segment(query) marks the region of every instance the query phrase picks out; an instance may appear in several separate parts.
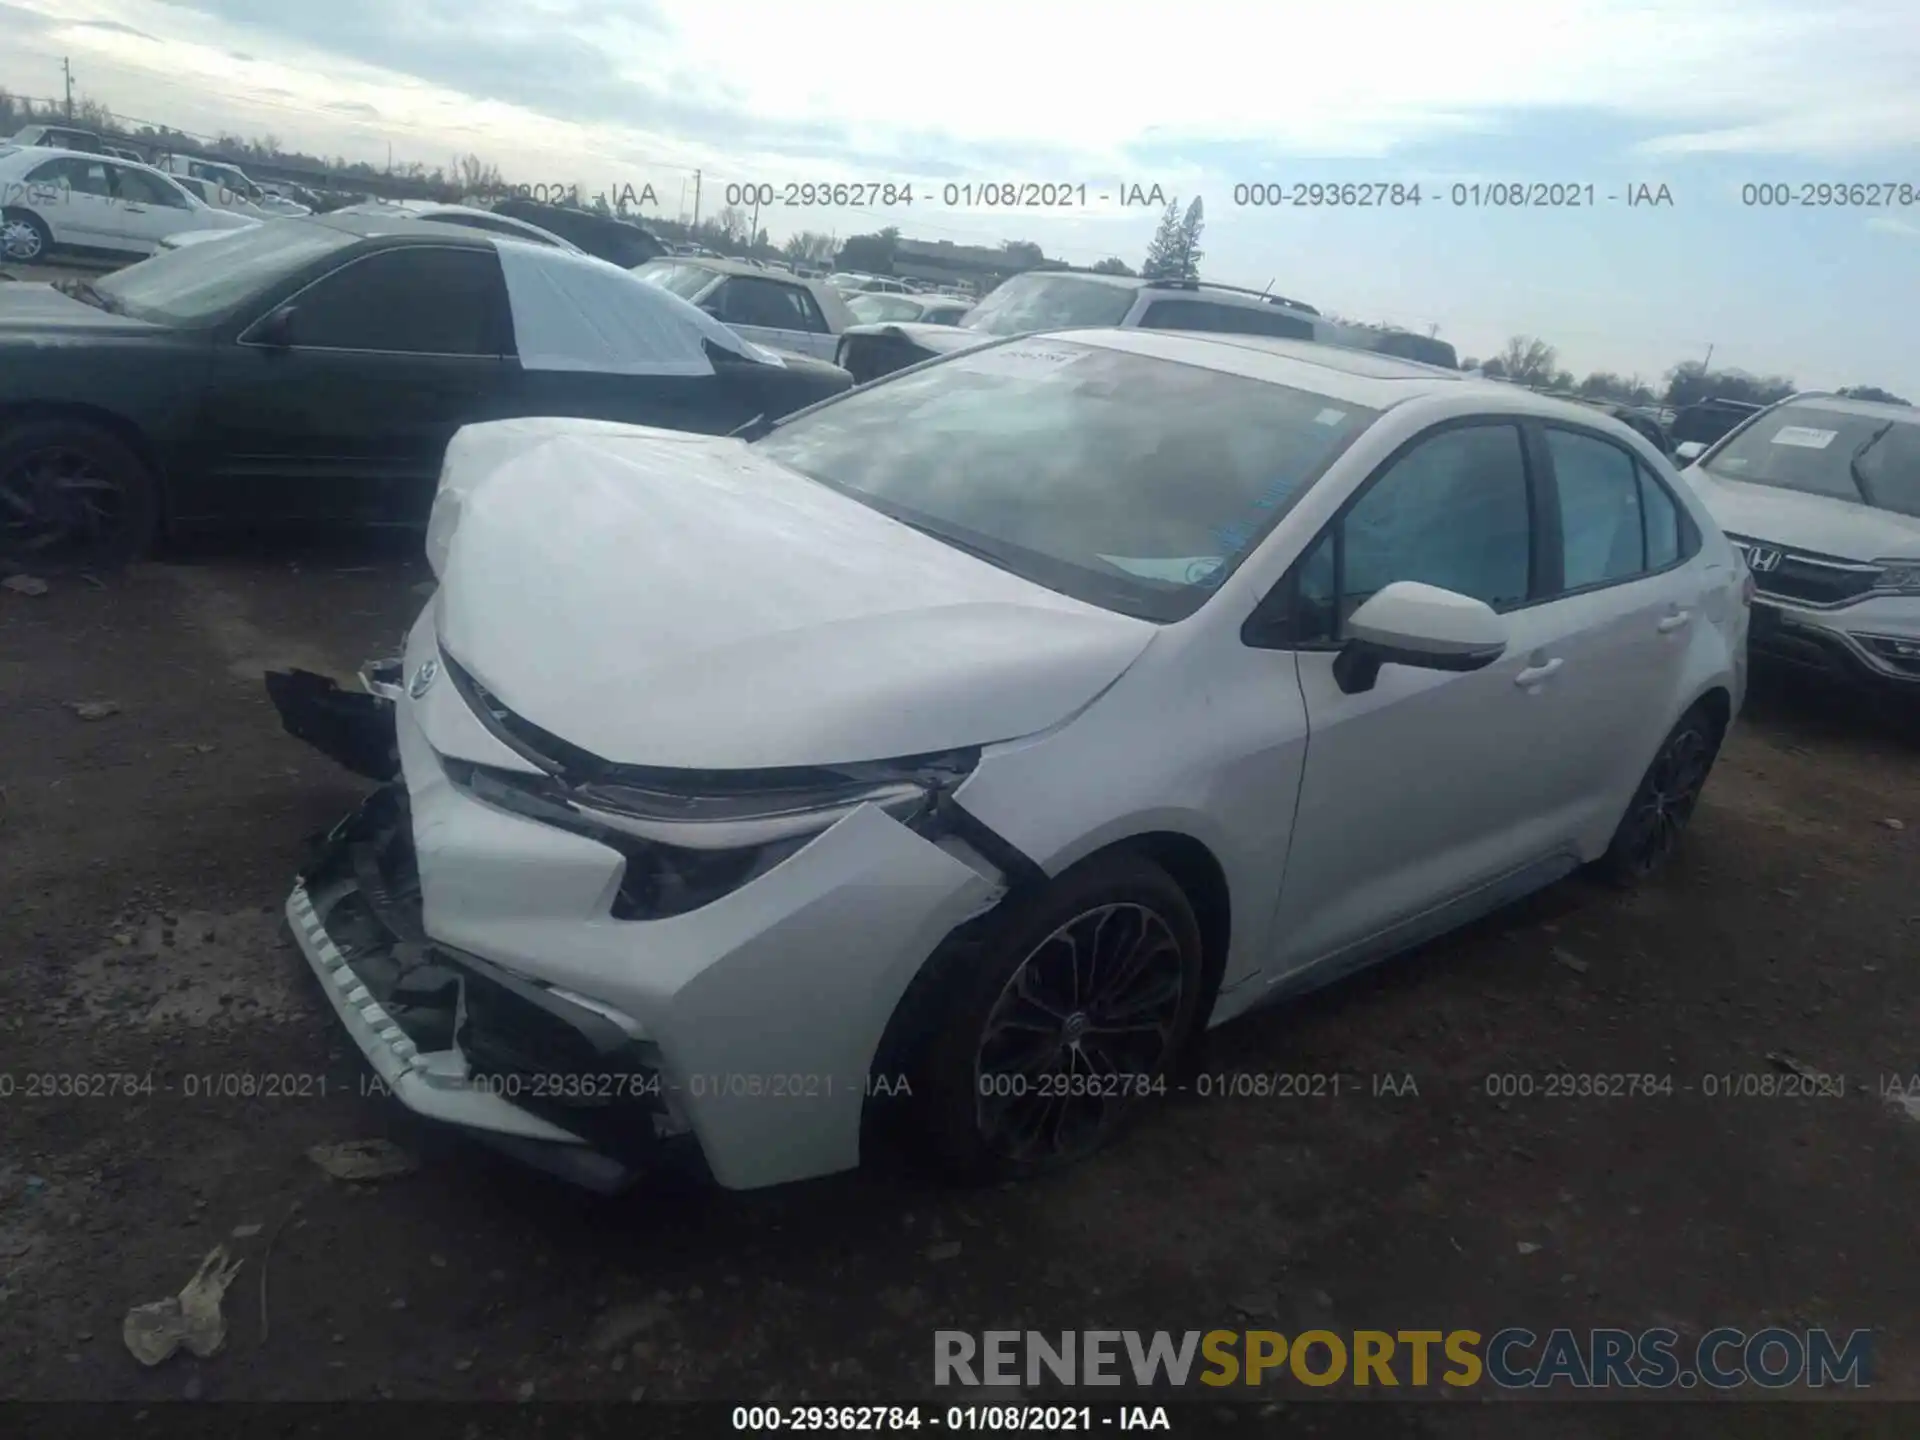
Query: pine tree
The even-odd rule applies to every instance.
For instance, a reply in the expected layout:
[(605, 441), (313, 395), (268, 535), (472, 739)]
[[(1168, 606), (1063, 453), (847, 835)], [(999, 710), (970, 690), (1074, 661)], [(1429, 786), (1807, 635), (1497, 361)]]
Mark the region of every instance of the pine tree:
[(1169, 202), (1150, 244), (1141, 268), (1141, 275), (1149, 280), (1175, 278), (1181, 274), (1179, 255), (1182, 244), (1181, 221), (1176, 199)]
[(1188, 207), (1179, 227), (1180, 241), (1180, 262), (1179, 279), (1197, 281), (1199, 276), (1199, 263), (1203, 255), (1199, 242), (1204, 226), (1204, 217), (1202, 199), (1197, 195)]

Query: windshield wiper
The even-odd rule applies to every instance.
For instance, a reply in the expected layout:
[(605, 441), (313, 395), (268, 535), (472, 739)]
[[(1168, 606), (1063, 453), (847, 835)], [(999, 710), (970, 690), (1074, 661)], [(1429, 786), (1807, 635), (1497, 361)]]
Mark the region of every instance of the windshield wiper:
[(67, 295), (111, 314), (122, 314), (120, 303), (97, 289), (93, 284), (80, 278), (54, 282), (54, 288)]
[(1861, 467), (1862, 458), (1899, 422), (1889, 421), (1863, 442), (1852, 454), (1849, 461), (1850, 476), (1868, 505), (1877, 505), (1878, 503)]

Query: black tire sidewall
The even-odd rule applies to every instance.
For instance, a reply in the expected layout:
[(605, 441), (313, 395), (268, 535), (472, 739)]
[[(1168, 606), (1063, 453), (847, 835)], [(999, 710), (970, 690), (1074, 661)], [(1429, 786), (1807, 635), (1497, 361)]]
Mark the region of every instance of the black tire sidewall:
[(56, 445), (80, 451), (100, 465), (119, 485), (124, 504), (122, 523), (110, 538), (84, 553), (46, 559), (31, 551), (11, 552), (0, 535), (0, 560), (52, 573), (68, 570), (116, 568), (144, 552), (153, 540), (160, 520), (160, 498), (155, 478), (136, 452), (110, 430), (87, 421), (55, 418), (28, 421), (0, 430), (0, 476), (5, 474), (26, 455), (35, 450)]
[[(975, 1057), (986, 1018), (1017, 968), (1040, 942), (1073, 917), (1108, 903), (1139, 903), (1155, 910), (1167, 921), (1180, 947), (1186, 972), (1181, 1010), (1162, 1076), (1179, 1063), (1180, 1053), (1193, 1030), (1203, 982), (1203, 946), (1198, 922), (1184, 892), (1165, 870), (1137, 852), (1117, 852), (1082, 862), (1011, 908), (976, 948), (951, 958), (952, 972), (939, 978), (935, 1013), (941, 1017), (913, 1063), (915, 1095), (924, 1126), (922, 1136), (935, 1162), (953, 1178), (973, 1182), (1020, 1178), (1052, 1168), (1059, 1162), (1014, 1163), (991, 1149), (977, 1130)], [(1135, 1099), (1107, 1139), (1122, 1132), (1143, 1107)]]

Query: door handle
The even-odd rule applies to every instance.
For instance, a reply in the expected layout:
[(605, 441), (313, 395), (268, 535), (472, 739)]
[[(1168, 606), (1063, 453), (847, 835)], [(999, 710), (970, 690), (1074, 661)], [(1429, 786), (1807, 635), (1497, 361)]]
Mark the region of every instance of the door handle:
[(1657, 630), (1661, 633), (1670, 633), (1685, 627), (1690, 621), (1690, 611), (1679, 610), (1661, 619), (1657, 624)]
[(145, 205), (129, 204), (125, 206), (126, 213), (146, 213), (146, 209)]
[(1515, 685), (1523, 688), (1533, 686), (1555, 675), (1562, 667), (1564, 661), (1560, 658), (1554, 658), (1536, 666), (1530, 666), (1519, 671), (1514, 678)]

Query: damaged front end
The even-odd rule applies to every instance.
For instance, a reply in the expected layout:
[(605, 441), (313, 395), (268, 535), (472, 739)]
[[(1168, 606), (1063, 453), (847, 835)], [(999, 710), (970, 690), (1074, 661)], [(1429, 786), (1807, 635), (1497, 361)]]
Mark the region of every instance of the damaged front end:
[(285, 903), (292, 932), (333, 1007), (387, 1090), (410, 1109), (568, 1180), (606, 1194), (660, 1170), (692, 1171), (733, 1189), (829, 1174), (858, 1164), (865, 1100), (876, 1092), (874, 1070), (888, 1022), (914, 974), (949, 933), (994, 905), (1033, 868), (957, 805), (953, 793), (979, 762), (978, 748), (866, 764), (746, 770), (669, 769), (609, 763), (519, 716), (437, 644), (430, 616), (421, 617), (402, 661), (367, 667), (358, 696), (321, 677), (291, 672), (269, 683), (287, 729), (355, 771), (386, 782), (320, 842)]
[(373, 1067), (382, 1086), (414, 1112), (459, 1128), (518, 1159), (605, 1194), (621, 1189), (641, 1173), (668, 1167), (699, 1170), (699, 1153), (684, 1119), (677, 1117), (654, 1050), (612, 1011), (517, 976), (478, 956), (432, 941), (425, 930), (408, 800), (403, 786), (389, 783), (326, 836), (315, 859), (300, 871), (286, 905), (286, 915), (337, 1013)]

